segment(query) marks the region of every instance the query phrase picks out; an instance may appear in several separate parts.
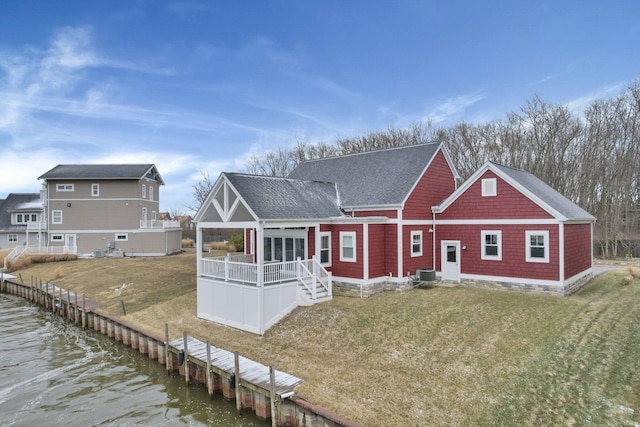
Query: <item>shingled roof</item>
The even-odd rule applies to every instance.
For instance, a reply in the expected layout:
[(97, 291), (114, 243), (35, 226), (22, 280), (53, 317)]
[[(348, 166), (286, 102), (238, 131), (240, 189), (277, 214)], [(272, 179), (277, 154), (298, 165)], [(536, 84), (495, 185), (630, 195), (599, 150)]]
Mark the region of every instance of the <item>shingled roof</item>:
[(315, 219), (344, 216), (338, 205), (338, 198), (334, 184), (325, 182), (315, 182), (275, 177), (252, 175), (236, 173), (223, 173), (221, 176), (226, 178), (241, 196), (247, 205), (259, 219)]
[(53, 180), (138, 180), (144, 177), (155, 180), (162, 186), (164, 183), (154, 164), (60, 164), (39, 177), (37, 179)]
[(552, 208), (568, 220), (582, 220), (595, 221), (596, 218), (570, 200), (565, 197), (543, 181), (530, 173), (495, 163), (489, 162), (500, 171)]
[(40, 194), (36, 193), (9, 193), (6, 199), (0, 201), (0, 230), (4, 231), (23, 230), (27, 227), (24, 225), (11, 225), (11, 213), (19, 211), (30, 212), (35, 212), (42, 211), (43, 207), (40, 198)]
[(301, 162), (287, 178), (309, 181), (331, 182), (336, 183), (342, 208), (378, 206), (400, 206), (407, 198), (415, 184), (419, 179), (441, 146), (439, 143), (429, 143), (381, 150)]

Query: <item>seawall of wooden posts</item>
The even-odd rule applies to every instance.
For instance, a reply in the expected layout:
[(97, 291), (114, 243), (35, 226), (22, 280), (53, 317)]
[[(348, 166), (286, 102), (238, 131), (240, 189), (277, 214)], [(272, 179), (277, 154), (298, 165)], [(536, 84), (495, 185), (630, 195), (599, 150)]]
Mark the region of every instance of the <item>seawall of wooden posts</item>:
[(236, 402), (237, 411), (252, 411), (261, 420), (271, 420), (272, 426), (311, 427), (356, 427), (360, 425), (295, 396), (293, 390), (302, 380), (276, 370), (273, 365), (267, 367), (240, 356), (237, 352), (233, 353), (211, 346), (209, 342), (202, 342), (183, 333), (183, 337), (169, 342), (169, 330), (165, 323), (165, 337), (159, 337), (142, 331), (116, 317), (93, 311), (99, 304), (67, 289), (63, 289), (50, 283), (39, 283), (32, 278), (29, 284), (20, 279), (6, 279), (0, 275), (0, 292), (6, 293), (21, 297), (65, 318), (79, 327), (96, 331), (139, 352), (165, 366), (168, 373), (176, 372), (183, 376), (187, 384), (195, 382), (205, 384), (210, 396), (219, 395)]

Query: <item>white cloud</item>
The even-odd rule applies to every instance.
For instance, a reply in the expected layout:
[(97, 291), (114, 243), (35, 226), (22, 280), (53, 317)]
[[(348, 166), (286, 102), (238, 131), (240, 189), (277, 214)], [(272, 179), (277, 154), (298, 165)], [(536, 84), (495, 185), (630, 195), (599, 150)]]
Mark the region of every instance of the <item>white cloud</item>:
[(594, 101), (598, 99), (607, 98), (619, 94), (628, 86), (628, 82), (616, 82), (600, 88), (565, 103), (565, 106), (571, 111), (579, 114)]
[(457, 97), (449, 98), (436, 107), (427, 115), (426, 119), (431, 121), (435, 124), (441, 123), (450, 120), (457, 119), (460, 114), (464, 112), (465, 109), (485, 98), (483, 95), (463, 95)]

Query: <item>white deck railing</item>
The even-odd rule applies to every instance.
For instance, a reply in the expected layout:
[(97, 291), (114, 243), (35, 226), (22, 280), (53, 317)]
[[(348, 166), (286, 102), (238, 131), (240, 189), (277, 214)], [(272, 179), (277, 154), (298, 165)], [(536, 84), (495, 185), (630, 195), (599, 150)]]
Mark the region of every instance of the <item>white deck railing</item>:
[[(331, 274), (326, 271), (316, 259), (300, 260), (295, 261), (263, 263), (262, 282), (265, 286), (295, 281), (305, 286), (312, 295), (312, 299), (316, 298), (318, 286), (323, 286), (331, 297), (332, 293)], [(253, 261), (253, 255), (229, 255), (225, 257), (200, 258), (200, 275), (220, 280), (236, 282), (245, 285), (258, 286), (258, 265), (246, 260)], [(243, 258), (245, 261), (235, 261)]]
[(176, 228), (180, 228), (180, 222), (175, 220), (140, 220), (140, 229), (159, 229)]
[(27, 222), (27, 230), (32, 230), (36, 231), (41, 230), (45, 230), (47, 227), (47, 223), (43, 221), (38, 221), (34, 222)]

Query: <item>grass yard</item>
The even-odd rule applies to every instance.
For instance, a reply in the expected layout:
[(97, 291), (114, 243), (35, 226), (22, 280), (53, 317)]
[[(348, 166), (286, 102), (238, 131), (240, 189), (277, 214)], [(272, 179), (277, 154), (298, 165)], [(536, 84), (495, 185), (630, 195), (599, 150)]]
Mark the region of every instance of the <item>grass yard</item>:
[(367, 426), (480, 425), (599, 425), (634, 426), (640, 424), (640, 279), (630, 277), (628, 272), (612, 272), (602, 276), (580, 292), (568, 298), (458, 287), (423, 289), (393, 293), (382, 293), (364, 300), (342, 297), (311, 307), (299, 308), (262, 337), (196, 319), (195, 253), (191, 252), (163, 258), (98, 259), (34, 265), (20, 271), (25, 282), (33, 276), (45, 280), (60, 276), (52, 282), (103, 303), (102, 311), (121, 316), (121, 299), (128, 313), (122, 318), (162, 337), (167, 322), (171, 338), (178, 338), (184, 332), (265, 364), (274, 363), (277, 368), (305, 379), (297, 394)]

